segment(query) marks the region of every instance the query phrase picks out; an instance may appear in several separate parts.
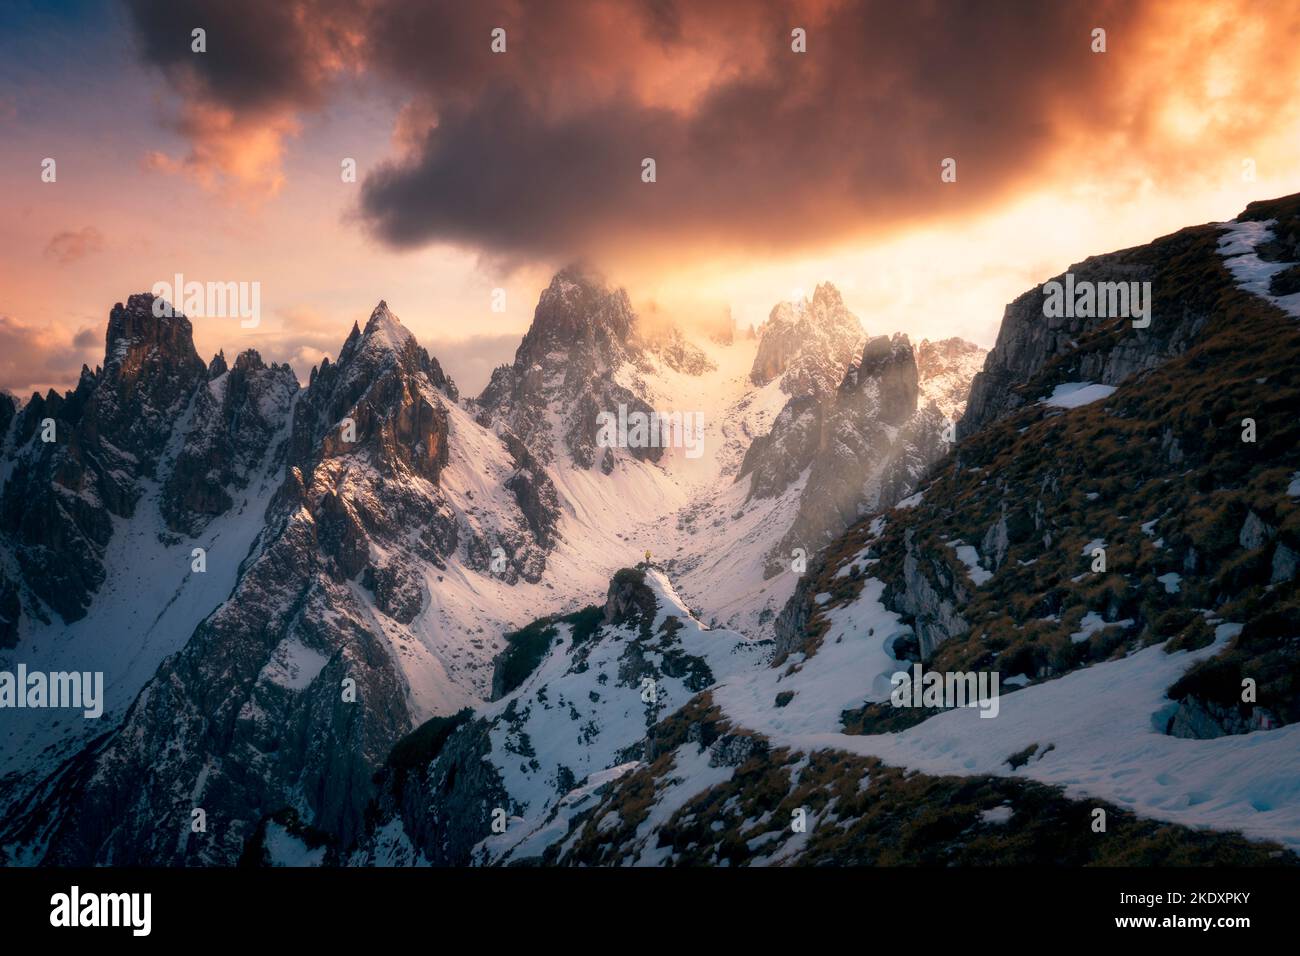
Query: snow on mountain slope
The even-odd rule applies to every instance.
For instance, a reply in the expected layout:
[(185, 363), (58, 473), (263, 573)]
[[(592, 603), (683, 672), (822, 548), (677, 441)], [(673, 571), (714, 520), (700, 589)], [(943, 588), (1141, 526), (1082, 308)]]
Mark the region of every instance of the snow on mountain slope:
[[(262, 527), (264, 511), (279, 483), (282, 462), (268, 461), (249, 483), (244, 496), (232, 511), (211, 521), (197, 537), (178, 540), (168, 532), (158, 511), (160, 491), (156, 485), (147, 488), (136, 513), (129, 519), (114, 518), (114, 535), (103, 556), (108, 576), (83, 619), (67, 624), (55, 617), (45, 622), (25, 619), (17, 647), (0, 653), (0, 670), (12, 670), (20, 661), (30, 670), (104, 672), (104, 714), (96, 720), (83, 720), (79, 713), (52, 720), (48, 710), (7, 710), (0, 740), (0, 761), (8, 772), (24, 775), (45, 773), (59, 761), (117, 723), (164, 657), (179, 649), (200, 622), (229, 596), (243, 560)], [(192, 549), (205, 549), (206, 572), (192, 572)], [(279, 444), (287, 437), (288, 414), (274, 443)]]
[(558, 789), (568, 792), (573, 783), (626, 763), (656, 720), (686, 703), (693, 693), (755, 661), (752, 647), (736, 632), (705, 629), (690, 613), (661, 572), (649, 568), (642, 579), (654, 603), (652, 609), (639, 608), (641, 616), (605, 615), (614, 628), (600, 630), (584, 643), (575, 643), (573, 625), (567, 625), (542, 663), (520, 689), (479, 712), (491, 724), (492, 757), (520, 822), (498, 838), (489, 837), (479, 849), (484, 861), (510, 858), (515, 841), (533, 832), (555, 805)]
[[(676, 328), (667, 333), (672, 350), (643, 335), (623, 292), (609, 289), (601, 279), (567, 270), (559, 274), (540, 298), (534, 322), (512, 365), (500, 368), (478, 402), (480, 420), (518, 433), (546, 465), (563, 503), (561, 543), (552, 560), (569, 563), (567, 574), (587, 586), (649, 553), (671, 570), (683, 592), (705, 616), (763, 630), (794, 585), (791, 581), (764, 583), (757, 563), (794, 519), (790, 500), (764, 501), (747, 508), (732, 481), (754, 439), (765, 435), (793, 389), (845, 373), (844, 341), (861, 337), (858, 321), (843, 309), (808, 305), (799, 313), (803, 338), (795, 334), (795, 319), (774, 324), (768, 347), (772, 378), (757, 386), (752, 378), (763, 339), (685, 343)], [(617, 413), (620, 403), (634, 410), (699, 415), (703, 422), (703, 453), (689, 456), (685, 448), (592, 449), (597, 412)], [(817, 303), (839, 299), (830, 285), (820, 289)], [(689, 363), (671, 357), (684, 349), (692, 354)], [(809, 331), (817, 323), (828, 325), (824, 333)]]
[[(478, 710), (425, 765), (414, 767), (418, 780), (403, 783), (401, 775), (390, 769), (375, 839), (364, 846), (354, 863), (476, 863), (487, 864), (538, 859), (565, 830), (565, 822), (593, 792), (636, 765), (647, 730), (712, 682), (753, 667), (762, 649), (735, 632), (707, 629), (693, 617), (660, 569), (621, 570), (609, 585), (606, 605), (566, 618), (539, 622), (521, 641), (545, 639), (545, 651), (510, 692)], [(459, 818), (458, 834), (447, 834), (444, 822), (467, 810), (472, 815)], [(493, 816), (507, 824), (503, 832), (492, 830)], [(401, 799), (416, 787), (417, 803)]]
[(1225, 230), (1219, 242), (1219, 252), (1224, 257), (1226, 265), (1241, 288), (1270, 302), (1294, 317), (1300, 318), (1300, 286), (1295, 277), (1300, 264), (1294, 261), (1279, 261), (1277, 252), (1265, 260), (1260, 254), (1260, 247), (1276, 244), (1275, 227), (1279, 224), (1277, 219), (1234, 221), (1222, 224)]
[[(22, 860), (230, 862), (275, 825), (321, 827), (346, 842), (358, 833), (372, 775), (397, 736), (414, 726), (480, 705), (490, 694), (503, 634), (544, 615), (569, 614), (647, 552), (679, 579), (683, 597), (652, 573), (654, 599), (692, 620), (687, 599), (705, 616), (743, 623), (751, 636), (762, 634), (795, 585), (796, 573), (765, 582), (762, 558), (794, 519), (804, 481), (771, 498), (751, 496), (749, 476), (734, 480), (755, 439), (765, 435), (790, 396), (791, 374), (755, 386), (752, 376), (761, 342), (745, 338), (694, 345), (673, 328), (652, 338), (639, 331), (624, 294), (566, 272), (544, 293), (514, 366), (502, 367), (480, 400), (461, 404), (455, 386), (383, 302), (348, 336), (335, 362), (323, 361), (293, 404), (252, 383), (288, 373), (243, 355), (228, 369), (221, 355), (205, 370), (190, 356), (181, 365), (199, 385), (163, 452), (150, 431), (130, 431), (163, 466), (133, 478), (137, 498), (104, 538), (109, 577), (85, 621), (118, 626), (112, 596), (148, 582), (164, 614), (141, 632), (138, 655), (106, 664), (116, 701), (109, 738), (77, 752), (81, 739), (68, 740), (35, 769), (36, 793), (22, 793), (8, 833)], [(702, 416), (705, 444), (698, 458), (683, 448), (605, 449), (595, 446), (595, 414), (621, 406)], [(568, 779), (542, 760), (542, 770), (500, 766), (501, 783), (534, 830), (556, 806), (539, 791)], [(656, 644), (669, 701), (700, 661), (711, 668), (717, 641), (695, 649), (695, 622)], [(204, 543), (211, 548), (202, 590), (166, 591), (159, 564)], [(565, 770), (610, 771), (613, 746), (634, 728), (628, 711), (591, 713), (594, 725), (609, 724), (608, 746)], [(835, 359), (784, 343), (778, 363), (813, 382), (842, 374)], [(229, 822), (214, 840), (167, 835), (188, 800)], [(176, 388), (164, 360), (138, 373), (133, 345), (113, 349), (118, 366)], [(152, 785), (126, 820), (115, 820), (113, 809), (145, 767)], [(368, 707), (339, 707), (336, 687), (346, 674)], [(132, 296), (133, 335), (149, 337), (146, 303)], [(26, 761), (48, 739), (31, 733), (13, 745)], [(58, 629), (69, 649), (63, 659), (84, 659), (73, 630)], [(139, 543), (150, 535), (168, 543), (156, 554)], [(252, 420), (230, 412), (234, 402), (261, 415)], [(227, 435), (216, 423), (242, 422), (249, 426)], [(55, 759), (75, 753), (58, 773), (47, 776)], [(483, 740), (488, 749), (509, 749), (505, 740)], [(818, 348), (843, 336), (811, 336)], [(96, 487), (113, 491), (111, 472)]]
[[(862, 326), (829, 283), (819, 286), (811, 301), (778, 304), (757, 339), (740, 338), (725, 344), (710, 340), (691, 347), (697, 356), (689, 363), (667, 361), (654, 340), (643, 337), (625, 296), (606, 287), (600, 279), (565, 270), (542, 295), (534, 322), (512, 366), (502, 367), (479, 401), (483, 418), (526, 435), (549, 470), (570, 518), (561, 537), (584, 552), (609, 558), (598, 571), (605, 575), (649, 552), (668, 567), (681, 590), (704, 617), (755, 636), (770, 634), (771, 622), (794, 588), (797, 575), (790, 560), (776, 561), (774, 549), (816, 504), (802, 500), (808, 470), (819, 448), (828, 446), (846, 515), (877, 501), (876, 487), (905, 490), (938, 450), (939, 412), (932, 410), (893, 447), (893, 440), (835, 441), (845, 429), (859, 429), (896, 390), (860, 397), (794, 458), (775, 448), (768, 457), (789, 471), (773, 493), (754, 493), (754, 478), (741, 470), (794, 402), (835, 404), (834, 391), (861, 361)], [(703, 416), (704, 453), (693, 457), (680, 448), (653, 449), (653, 454), (608, 449), (599, 455), (573, 432), (575, 419), (594, 432), (597, 411), (615, 412), (617, 402), (633, 409)], [(964, 404), (963, 390), (984, 352), (956, 339), (925, 345), (921, 390), (910, 400), (957, 416)], [(798, 545), (810, 554), (837, 517), (804, 517), (810, 529)], [(672, 329), (671, 341), (682, 349), (680, 333)]]
[(916, 349), (920, 395), (919, 405), (933, 404), (945, 419), (954, 422), (964, 413), (972, 379), (981, 370), (988, 351), (957, 337), (933, 342), (925, 338)]
[[(1198, 650), (1167, 653), (1164, 647), (1152, 647), (1001, 696), (997, 716), (987, 720), (976, 706), (951, 710), (895, 734), (853, 735), (842, 732), (843, 712), (890, 699), (892, 673), (910, 670), (912, 661), (893, 657), (894, 640), (911, 636), (911, 629), (879, 601), (884, 583), (868, 577), (859, 597), (825, 612), (829, 625), (815, 654), (792, 654), (785, 667), (751, 671), (725, 682), (712, 693), (725, 714), (742, 726), (763, 734), (775, 745), (809, 752), (831, 747), (930, 774), (1021, 776), (1064, 787), (1067, 796), (1103, 798), (1144, 815), (1189, 825), (1236, 831), (1300, 849), (1300, 768), (1292, 759), (1300, 750), (1300, 726), (1275, 732), (1189, 741), (1162, 732), (1171, 706), (1165, 691), (1194, 664), (1220, 654), (1242, 625), (1218, 623), (1214, 642)], [(1007, 757), (1033, 747), (1043, 750), (1052, 750), (1015, 768)], [(771, 702), (782, 692), (794, 694), (789, 704), (776, 709)], [(846, 573), (859, 557), (840, 566)]]

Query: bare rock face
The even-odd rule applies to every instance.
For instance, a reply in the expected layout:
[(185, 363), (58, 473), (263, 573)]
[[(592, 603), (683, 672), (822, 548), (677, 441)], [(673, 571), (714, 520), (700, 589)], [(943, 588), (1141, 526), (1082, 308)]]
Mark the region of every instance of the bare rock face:
[(0, 451), (7, 446), (10, 428), (17, 416), (19, 405), (18, 401), (12, 396), (0, 391)]
[(796, 482), (802, 473), (811, 463), (822, 445), (827, 403), (810, 395), (792, 398), (778, 415), (768, 433), (753, 440), (744, 457), (736, 481), (751, 474), (750, 498), (775, 498)]
[(761, 386), (781, 376), (781, 389), (793, 396), (766, 434), (755, 439), (746, 453), (736, 479), (752, 474), (750, 497), (775, 497), (787, 490), (830, 444), (832, 430), (854, 415), (848, 409), (859, 377), (882, 377), (882, 392), (873, 392), (869, 402), (884, 396), (883, 420), (892, 421), (899, 413), (889, 403), (915, 406), (918, 374), (914, 359), (911, 365), (910, 384), (894, 377), (907, 374), (891, 367), (889, 337), (870, 339), (861, 355), (857, 351), (862, 339), (860, 322), (845, 308), (837, 290), (829, 283), (818, 286), (812, 301), (795, 306), (779, 303), (765, 327), (750, 379)]
[(2, 569), (0, 569), (0, 649), (15, 647), (18, 639), (18, 627), (22, 609), (17, 583), (9, 580)]
[(398, 848), (379, 845), (373, 830), (364, 837), (362, 853), (370, 858), (379, 857), (387, 864), (412, 865), (423, 860), (437, 866), (466, 865), (476, 844), (492, 833), (491, 809), (511, 807), (511, 801), (498, 770), (487, 758), (494, 752), (491, 738), (494, 722), (483, 719), (475, 719), (453, 730), (442, 746), (427, 749), (409, 767), (389, 766), (383, 773), (374, 817), (383, 821), (400, 820), (405, 838)]
[(1253, 706), (1230, 707), (1214, 701), (1202, 700), (1194, 695), (1188, 695), (1179, 701), (1164, 730), (1171, 736), (1188, 739), (1211, 739), (1229, 735), (1236, 735), (1271, 729), (1279, 725), (1278, 719), (1265, 708)]
[(507, 481), (506, 486), (513, 494), (537, 542), (544, 548), (550, 549), (556, 543), (560, 513), (559, 497), (552, 480), (541, 465), (517, 437), (508, 433), (505, 437), (506, 446), (517, 467), (515, 474)]
[(206, 379), (206, 367), (194, 349), (191, 324), (183, 314), (155, 316), (153, 295), (132, 295), (124, 308), (120, 303), (112, 311), (107, 329), (105, 363), (92, 397), (88, 400), (82, 423), (85, 435), (134, 456), (143, 467), (143, 474), (151, 475), (162, 453), (170, 426), (185, 408), (198, 385)]
[(604, 621), (608, 624), (633, 627), (648, 626), (653, 619), (656, 607), (655, 596), (646, 584), (644, 569), (622, 569), (611, 580), (604, 609)]
[(454, 403), (459, 399), (455, 385), (381, 300), (368, 321), (364, 332), (355, 325), (333, 365), (326, 361), (313, 374), (308, 393), (296, 407), (290, 461), (301, 466), (317, 456), (327, 458), (353, 455), (362, 450), (371, 452), (381, 473), (391, 473), (401, 466), (435, 483), (447, 460), (447, 420), (438, 395)]
[(948, 565), (916, 547), (910, 528), (905, 538), (904, 578), (901, 587), (891, 594), (893, 605), (913, 618), (922, 658), (927, 660), (939, 645), (950, 639), (968, 633), (969, 625), (960, 614), (960, 608), (969, 601), (970, 592)]
[(890, 505), (911, 493), (927, 468), (947, 451), (942, 436), (948, 421), (933, 402), (919, 408), (922, 393), (915, 353), (905, 335), (871, 337), (832, 395), (793, 397), (775, 420), (769, 433), (752, 442), (736, 479), (751, 476), (750, 498), (774, 497), (784, 493), (807, 474), (793, 525), (766, 559), (765, 573), (770, 577), (786, 569), (794, 548), (810, 555), (865, 512)]
[(846, 376), (840, 388), (841, 408), (845, 410), (851, 407), (861, 412), (870, 411), (884, 423), (900, 426), (916, 409), (919, 392), (919, 376), (914, 352), (905, 334), (897, 334), (892, 337), (877, 336), (870, 339), (863, 350), (860, 362)]
[[(784, 569), (794, 548), (811, 553), (867, 510), (892, 504), (910, 494), (927, 468), (947, 451), (953, 423), (962, 413), (970, 380), (985, 352), (956, 337), (913, 349), (905, 336), (877, 336), (854, 348), (845, 359), (842, 352), (846, 342), (861, 343), (861, 328), (830, 284), (819, 286), (813, 300), (798, 307), (779, 305), (763, 331), (764, 338), (751, 377), (759, 385), (780, 378), (784, 391), (796, 390), (767, 433), (751, 441), (735, 480), (750, 476), (750, 498), (773, 498), (784, 494), (806, 476), (795, 521), (787, 535), (769, 555), (765, 567), (769, 577)], [(833, 373), (835, 386), (823, 385)]]
[(860, 361), (847, 372), (833, 399), (825, 405), (819, 446), (809, 463), (809, 474), (793, 525), (769, 557), (767, 571), (769, 577), (787, 568), (789, 554), (797, 548), (812, 554), (864, 513), (894, 502), (883, 498), (883, 478), (890, 464), (900, 459), (920, 463), (916, 473), (894, 471), (887, 490), (900, 498), (911, 491), (935, 448), (932, 435), (939, 423), (928, 416), (917, 416), (918, 376), (914, 351), (905, 335), (877, 336), (866, 342)]

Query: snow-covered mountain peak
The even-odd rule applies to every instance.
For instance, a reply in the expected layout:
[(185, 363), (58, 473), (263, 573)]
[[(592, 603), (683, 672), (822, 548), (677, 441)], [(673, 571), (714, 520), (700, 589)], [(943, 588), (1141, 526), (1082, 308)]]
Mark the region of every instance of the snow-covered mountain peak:
[(811, 299), (806, 298), (797, 303), (785, 301), (774, 306), (767, 321), (759, 331), (759, 345), (751, 373), (751, 380), (760, 387), (779, 378), (782, 391), (789, 396), (824, 395), (834, 392), (846, 370), (856, 358), (864, 336), (862, 323), (844, 304), (842, 297), (834, 285), (826, 281), (817, 286)]
[(397, 350), (402, 350), (413, 337), (412, 333), (402, 325), (399, 319), (390, 309), (385, 300), (380, 300), (368, 319), (363, 334), (364, 340), (377, 340)]

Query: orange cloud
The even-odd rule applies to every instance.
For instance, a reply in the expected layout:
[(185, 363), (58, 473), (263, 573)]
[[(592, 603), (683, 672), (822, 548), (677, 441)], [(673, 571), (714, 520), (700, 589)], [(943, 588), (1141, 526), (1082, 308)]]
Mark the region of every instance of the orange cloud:
[(206, 189), (242, 199), (263, 200), (275, 196), (284, 184), (283, 159), (286, 138), (299, 132), (299, 122), (291, 115), (244, 119), (233, 110), (201, 102), (188, 102), (175, 126), (188, 140), (191, 149), (185, 156), (177, 158), (159, 151), (150, 151), (144, 158), (146, 168), (169, 174), (186, 176)]

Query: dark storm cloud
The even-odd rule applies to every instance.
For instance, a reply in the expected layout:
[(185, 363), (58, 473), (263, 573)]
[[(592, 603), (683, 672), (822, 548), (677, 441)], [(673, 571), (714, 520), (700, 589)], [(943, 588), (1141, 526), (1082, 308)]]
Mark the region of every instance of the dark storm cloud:
[[(132, 5), (147, 54), (220, 106), (248, 110), (312, 106), (344, 67), (360, 68), (390, 84), (428, 122), (405, 153), (367, 175), (361, 192), (360, 217), (380, 239), (398, 248), (450, 241), (506, 257), (555, 259), (664, 248), (787, 250), (993, 203), (1034, 175), (1059, 146), (1061, 131), (1106, 122), (1107, 93), (1128, 69), (1123, 39), (1139, 18), (1139, 3), (1003, 2), (685, 3), (651, 0), (635, 3), (407, 3), (379, 0), (366, 4), (136, 1)], [(1090, 53), (1090, 30), (1099, 24), (1110, 31), (1112, 50), (1102, 56)], [(189, 54), (189, 28), (208, 27), (208, 54)], [(493, 55), (488, 38), (495, 25), (508, 29), (508, 53)], [(940, 161), (957, 159), (958, 184), (940, 184)], [(807, 28), (807, 54), (790, 51), (790, 29)], [(640, 181), (644, 157), (656, 160), (657, 183)]]
[[(144, 61), (165, 71), (183, 91), (229, 109), (257, 112), (277, 106), (315, 106), (323, 96), (336, 59), (345, 55), (348, 47), (347, 30), (360, 24), (361, 5), (310, 0), (289, 3), (272, 0), (125, 0)], [(205, 52), (197, 53), (192, 50), (192, 32), (197, 28), (205, 30)]]
[[(1089, 37), (1097, 16), (1071, 4), (890, 4), (851, 4), (804, 19), (759, 12), (757, 21), (771, 40), (685, 110), (645, 104), (629, 88), (586, 103), (583, 90), (571, 91), (579, 107), (555, 109), (554, 76), (563, 77), (573, 58), (536, 65), (542, 96), (513, 71), (483, 82), (478, 96), (446, 105), (414, 155), (379, 169), (366, 180), (362, 211), (377, 235), (397, 247), (449, 240), (512, 254), (598, 255), (611, 244), (652, 248), (674, 241), (696, 246), (780, 249), (830, 241), (847, 232), (991, 202), (1024, 179), (1056, 145), (1053, 131), (1063, 109), (1075, 109), (1074, 123), (1095, 121), (1097, 101), (1119, 65), (1089, 52)], [(711, 38), (722, 58), (743, 24), (726, 16), (685, 27), (663, 12), (640, 24), (657, 41)], [(790, 51), (789, 25), (807, 22), (808, 54)], [(957, 158), (959, 187), (940, 184), (940, 161)], [(1134, 6), (1127, 4), (1105, 17), (1109, 29), (1121, 31)], [(655, 159), (657, 183), (641, 183), (641, 161)], [(678, 23), (674, 30), (652, 29), (649, 24)]]

